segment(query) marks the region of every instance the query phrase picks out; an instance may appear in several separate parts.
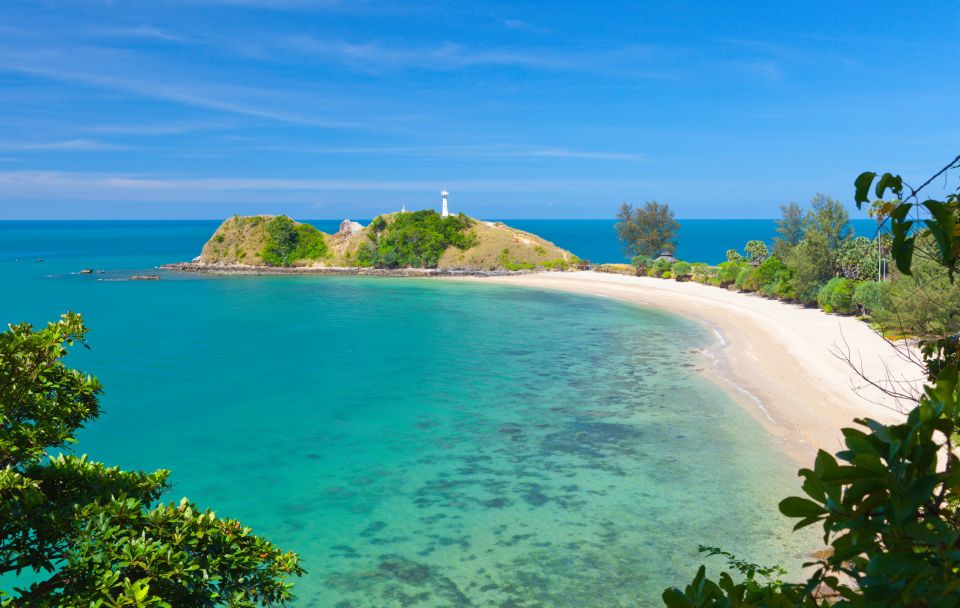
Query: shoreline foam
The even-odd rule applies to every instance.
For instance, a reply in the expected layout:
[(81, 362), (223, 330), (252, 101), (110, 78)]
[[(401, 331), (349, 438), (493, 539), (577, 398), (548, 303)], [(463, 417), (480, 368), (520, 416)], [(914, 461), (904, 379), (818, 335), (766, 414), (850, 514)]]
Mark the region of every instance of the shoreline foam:
[(901, 388), (921, 386), (923, 371), (907, 359), (866, 324), (854, 318), (826, 314), (821, 311), (695, 283), (590, 272), (567, 273), (535, 273), (516, 276), (468, 277), (464, 279), (609, 297), (633, 304), (658, 308), (702, 323), (718, 337), (717, 345), (704, 353), (715, 361), (704, 369), (765, 427), (791, 458), (808, 465), (817, 448), (833, 452), (843, 448), (840, 428), (852, 426), (854, 418), (870, 418), (887, 423), (899, 421), (906, 406), (865, 383), (837, 354), (847, 352), (867, 376)]

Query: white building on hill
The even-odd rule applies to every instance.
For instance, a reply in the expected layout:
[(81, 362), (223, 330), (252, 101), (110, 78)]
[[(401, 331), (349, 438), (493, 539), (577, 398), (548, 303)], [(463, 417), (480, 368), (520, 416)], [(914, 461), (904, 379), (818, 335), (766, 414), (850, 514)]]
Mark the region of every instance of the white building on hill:
[(449, 217), (448, 202), (448, 192), (444, 190), (441, 192), (442, 200), (442, 204), (441, 217)]

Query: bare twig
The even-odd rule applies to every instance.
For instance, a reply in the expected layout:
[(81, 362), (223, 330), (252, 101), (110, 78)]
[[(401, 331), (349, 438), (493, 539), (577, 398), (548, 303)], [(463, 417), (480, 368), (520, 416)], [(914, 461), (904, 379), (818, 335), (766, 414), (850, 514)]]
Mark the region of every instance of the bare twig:
[[(917, 387), (919, 379), (913, 380), (895, 377), (886, 362), (881, 362), (884, 368), (883, 379), (874, 379), (866, 370), (862, 359), (858, 353), (859, 361), (855, 361), (851, 347), (840, 327), (842, 346), (834, 344), (830, 351), (834, 356), (845, 363), (864, 383), (860, 385), (852, 384), (852, 388), (857, 395), (866, 401), (902, 414), (906, 413), (909, 409), (904, 404), (910, 404), (910, 409), (919, 402), (920, 393)], [(900, 358), (915, 365), (925, 374), (926, 366), (906, 344), (902, 345), (897, 344), (880, 334), (883, 339), (891, 346)], [(871, 387), (894, 400), (895, 406), (868, 397), (862, 392), (866, 387)]]

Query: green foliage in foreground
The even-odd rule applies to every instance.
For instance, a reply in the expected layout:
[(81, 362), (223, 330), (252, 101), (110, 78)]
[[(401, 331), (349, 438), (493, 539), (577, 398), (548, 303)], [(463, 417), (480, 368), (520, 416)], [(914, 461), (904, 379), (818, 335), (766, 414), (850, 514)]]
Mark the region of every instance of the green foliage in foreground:
[[(814, 570), (802, 583), (784, 583), (777, 579), (757, 580), (751, 570), (729, 564), (745, 578), (739, 582), (726, 573), (716, 581), (707, 578), (704, 566), (684, 589), (668, 588), (661, 597), (668, 608), (808, 608), (834, 606), (841, 608), (948, 608), (960, 605), (960, 463), (955, 449), (960, 435), (960, 335), (952, 330), (921, 340), (928, 384), (903, 423), (888, 426), (867, 418), (855, 420), (859, 427), (842, 429), (846, 448), (835, 455), (820, 450), (812, 468), (801, 469), (803, 496), (787, 498), (780, 503), (780, 512), (796, 521), (794, 529), (815, 525), (822, 526), (823, 540), (832, 550), (808, 565)], [(918, 252), (952, 284), (960, 257), (960, 198), (952, 196), (945, 201), (929, 201), (916, 205), (918, 190), (904, 191), (902, 179), (886, 173), (876, 184), (876, 196), (882, 199), (886, 189), (892, 189), (898, 202), (890, 207), (893, 257), (901, 273), (909, 278), (919, 268), (913, 253)], [(876, 174), (863, 174), (856, 180), (858, 205), (867, 201), (866, 191), (877, 178)], [(849, 279), (837, 278), (829, 298), (848, 296)], [(854, 290), (850, 298), (881, 302), (888, 294)], [(960, 155), (939, 173), (960, 165)], [(934, 244), (924, 251), (923, 242)]]
[(126, 607), (206, 608), (227, 606), (239, 608), (282, 604), (291, 597), (287, 578), (303, 574), (295, 554), (285, 553), (235, 520), (219, 518), (184, 499), (177, 504), (156, 504), (169, 487), (168, 471), (142, 472), (125, 471), (64, 452), (81, 427), (98, 417), (101, 387), (97, 379), (67, 367), (61, 362), (71, 344), (84, 344), (86, 329), (79, 315), (68, 313), (58, 322), (36, 331), (27, 323), (18, 324), (0, 335), (0, 503), (0, 574), (34, 573), (40, 582), (0, 592), (3, 606), (40, 608), (67, 607), (113, 608)]
[(308, 224), (299, 224), (286, 216), (276, 216), (267, 220), (265, 228), (266, 240), (264, 247), (260, 254), (261, 258), (267, 265), (288, 267), (298, 261), (309, 260), (318, 260), (328, 255), (328, 249), (322, 232)]
[(362, 266), (382, 268), (414, 267), (419, 268), (435, 268), (444, 252), (451, 246), (461, 249), (467, 249), (477, 244), (477, 237), (468, 231), (473, 222), (470, 218), (462, 214), (443, 218), (434, 210), (419, 211), (397, 214), (389, 222), (381, 216), (372, 221), (368, 233), (370, 241), (363, 244), (357, 253), (357, 261)]
[(915, 242), (922, 252), (914, 257), (910, 276), (894, 270), (875, 307), (870, 312), (872, 320), (885, 331), (894, 334), (906, 334), (921, 337), (929, 337), (960, 331), (960, 280), (951, 279), (948, 272), (935, 261), (931, 254), (936, 247), (929, 238), (919, 237)]

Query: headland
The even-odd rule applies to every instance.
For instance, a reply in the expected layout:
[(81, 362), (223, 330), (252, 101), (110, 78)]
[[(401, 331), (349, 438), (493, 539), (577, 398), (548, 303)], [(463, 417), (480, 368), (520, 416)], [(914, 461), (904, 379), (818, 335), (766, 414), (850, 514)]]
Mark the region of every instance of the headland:
[(566, 270), (581, 262), (575, 255), (536, 235), (513, 228), (501, 222), (482, 221), (463, 215), (440, 214), (433, 210), (383, 214), (373, 219), (367, 226), (345, 218), (335, 234), (327, 234), (306, 223), (301, 223), (282, 215), (234, 216), (224, 221), (204, 245), (200, 254), (191, 261), (165, 265), (164, 269), (225, 274), (357, 274), (403, 276), (444, 276), (468, 274), (480, 275), (539, 270)]

